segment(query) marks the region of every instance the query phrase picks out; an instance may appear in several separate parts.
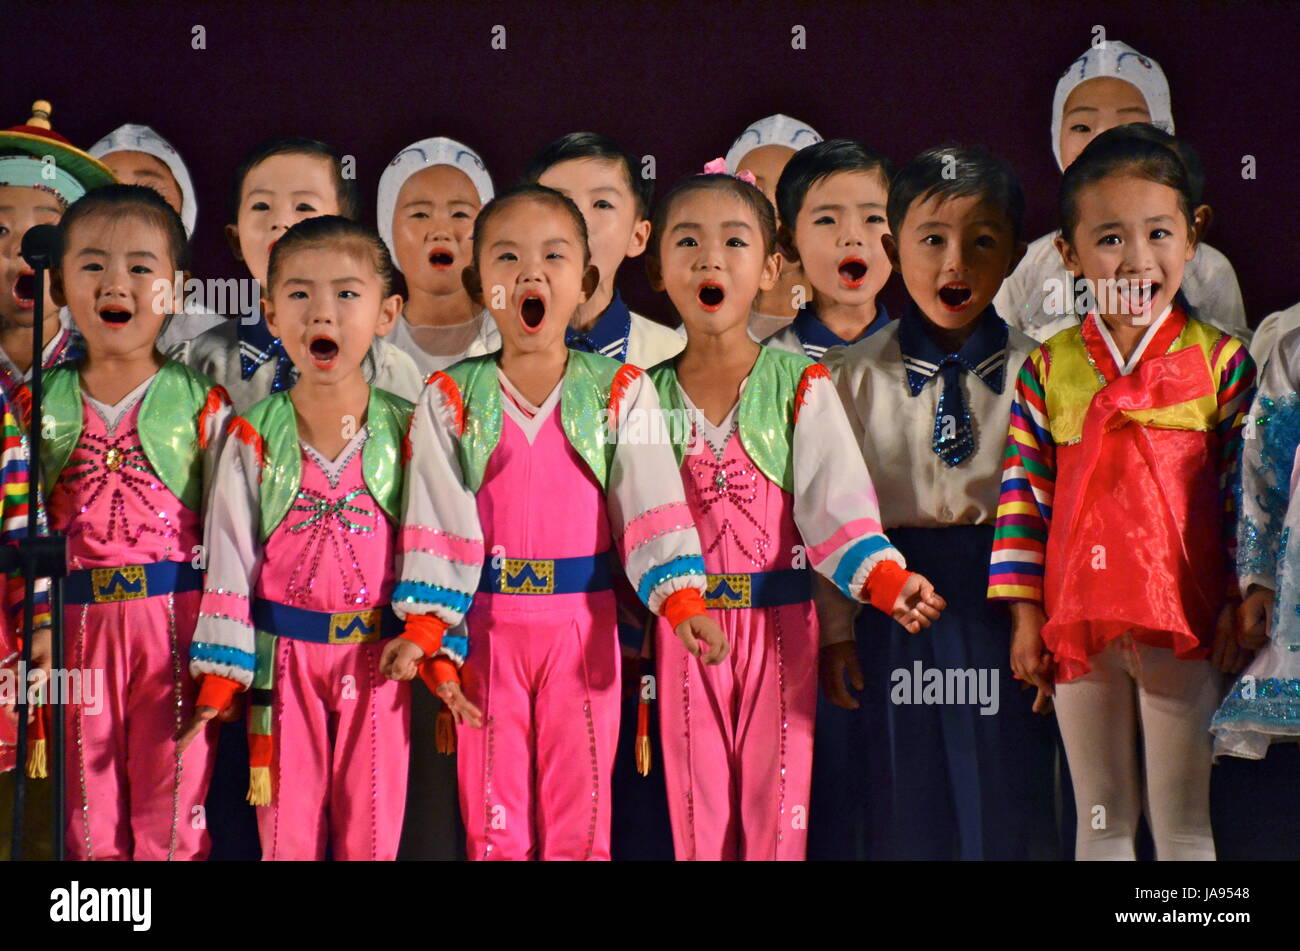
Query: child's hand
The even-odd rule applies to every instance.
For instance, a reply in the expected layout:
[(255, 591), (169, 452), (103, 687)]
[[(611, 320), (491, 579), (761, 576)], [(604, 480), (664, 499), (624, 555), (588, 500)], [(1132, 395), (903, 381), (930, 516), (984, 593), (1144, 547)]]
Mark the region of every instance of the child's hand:
[(1252, 656), (1253, 651), (1240, 647), (1237, 626), (1237, 606), (1231, 603), (1223, 607), (1218, 618), (1210, 659), (1212, 665), (1225, 673), (1235, 674), (1241, 671)]
[(855, 641), (843, 641), (822, 646), (820, 653), (819, 672), (823, 691), (827, 699), (833, 704), (844, 709), (859, 709), (860, 703), (846, 690), (844, 681), (846, 673), (849, 682), (856, 691), (864, 690), (865, 685), (857, 654)]
[(1040, 631), (1047, 620), (1041, 606), (1030, 602), (1019, 602), (1012, 605), (1012, 634), (1011, 667), (1014, 674), (1024, 682), (1026, 690), (1031, 685), (1037, 688), (1037, 693), (1033, 706), (1033, 712), (1045, 714), (1052, 711), (1051, 698), (1054, 692), (1054, 676), (1052, 658), (1043, 641)]
[(1238, 642), (1241, 646), (1250, 650), (1258, 650), (1267, 643), (1272, 624), (1272, 615), (1275, 598), (1274, 592), (1261, 586), (1252, 585), (1238, 609)]
[[(681, 622), (674, 631), (689, 653), (700, 658), (701, 662), (708, 665), (715, 665), (721, 663), (729, 653), (729, 644), (717, 623), (706, 615), (698, 615)], [(702, 641), (706, 650), (697, 642)]]
[(424, 658), (424, 652), (415, 644), (403, 637), (393, 637), (385, 646), (381, 655), (380, 664), (381, 674), (393, 680), (408, 681), (414, 678), (418, 671), (418, 665)]
[(440, 684), (436, 692), (446, 708), (453, 716), (457, 724), (464, 723), (477, 728), (482, 727), (483, 723), (482, 712), (465, 697), (459, 684), (452, 681)]
[(178, 755), (183, 754), (185, 750), (206, 726), (210, 721), (218, 716), (218, 710), (211, 706), (197, 706), (193, 717), (186, 727), (175, 734), (174, 738), (176, 742)]
[(912, 573), (905, 582), (892, 609), (892, 617), (910, 633), (915, 634), (930, 626), (947, 606), (945, 600), (935, 592), (934, 586), (923, 576), (917, 573)]

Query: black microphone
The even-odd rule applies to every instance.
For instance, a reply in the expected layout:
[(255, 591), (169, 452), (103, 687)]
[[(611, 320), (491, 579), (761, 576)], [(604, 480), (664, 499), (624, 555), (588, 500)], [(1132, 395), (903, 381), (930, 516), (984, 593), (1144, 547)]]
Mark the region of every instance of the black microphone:
[(58, 266), (61, 252), (61, 240), (57, 226), (49, 224), (32, 226), (25, 232), (21, 244), (21, 255), (32, 269), (49, 269)]

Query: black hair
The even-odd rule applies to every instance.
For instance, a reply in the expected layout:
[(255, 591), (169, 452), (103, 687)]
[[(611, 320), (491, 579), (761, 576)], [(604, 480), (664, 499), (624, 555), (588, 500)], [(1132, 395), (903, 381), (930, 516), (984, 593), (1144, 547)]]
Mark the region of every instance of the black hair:
[[(1119, 174), (1128, 174), (1172, 188), (1177, 192), (1180, 208), (1192, 232), (1195, 228), (1194, 214), (1203, 184), (1203, 172), (1198, 183), (1190, 175), (1184, 156), (1196, 154), (1169, 135), (1170, 143), (1151, 134), (1160, 130), (1138, 128), (1143, 124), (1131, 124), (1112, 128), (1094, 138), (1064, 172), (1060, 188), (1058, 206), (1059, 222), (1062, 236), (1071, 243), (1078, 224), (1078, 199), (1082, 190), (1108, 177)], [(1199, 171), (1199, 158), (1194, 161)]]
[(296, 154), (325, 158), (331, 165), (340, 217), (358, 219), (360, 212), (360, 194), (355, 181), (344, 177), (342, 170), (342, 155), (330, 145), (310, 138), (289, 136), (275, 138), (261, 143), (245, 154), (236, 172), (230, 195), (229, 223), (237, 223), (245, 179), (252, 169), (264, 161), (276, 155)]
[(640, 161), (610, 138), (593, 132), (572, 132), (553, 141), (534, 154), (525, 167), (523, 178), (524, 183), (536, 183), (547, 170), (562, 162), (581, 159), (596, 159), (622, 164), (630, 188), (636, 200), (638, 218), (649, 218), (654, 186), (654, 180), (641, 174)]
[(270, 252), (267, 276), (267, 285), (262, 292), (268, 296), (274, 287), (284, 262), (289, 255), (308, 248), (331, 247), (369, 259), (380, 279), (384, 298), (392, 293), (394, 268), (387, 248), (374, 228), (343, 216), (323, 215), (300, 221), (287, 230), (273, 245)]
[(765, 254), (770, 255), (776, 251), (776, 229), (775, 212), (771, 203), (763, 193), (754, 185), (728, 174), (701, 174), (688, 177), (674, 186), (657, 204), (653, 220), (649, 252), (658, 259), (660, 242), (664, 237), (669, 216), (675, 204), (684, 197), (695, 192), (708, 190), (725, 191), (748, 205), (756, 217), (763, 239)]
[(483, 237), (491, 220), (511, 204), (520, 201), (532, 201), (560, 208), (571, 217), (582, 245), (584, 269), (590, 261), (589, 239), (585, 219), (575, 203), (561, 192), (535, 183), (525, 183), (516, 186), (495, 197), (480, 209), (474, 223), (472, 235), (472, 263), (477, 271), (479, 263), (479, 256)]
[(776, 203), (782, 225), (792, 231), (808, 190), (815, 184), (833, 174), (841, 172), (877, 172), (883, 180), (887, 191), (895, 169), (887, 157), (855, 141), (841, 138), (819, 142), (801, 149), (792, 156), (782, 172), (776, 188)]
[(74, 225), (86, 219), (100, 217), (116, 220), (131, 217), (141, 220), (162, 232), (167, 240), (174, 270), (187, 271), (189, 267), (189, 245), (182, 220), (175, 210), (153, 189), (146, 186), (127, 184), (109, 184), (91, 190), (70, 205), (58, 224), (62, 247), (66, 250), (69, 236)]
[(1189, 143), (1147, 122), (1135, 122), (1111, 128), (1107, 133), (1115, 133), (1115, 138), (1126, 137), (1156, 143), (1174, 151), (1181, 161), (1186, 171), (1190, 197), (1193, 209), (1202, 203), (1205, 184), (1204, 168), (1199, 155)]
[(976, 197), (1000, 209), (1006, 216), (1012, 228), (1014, 242), (1019, 242), (1022, 235), (1025, 200), (1018, 178), (1009, 163), (979, 148), (946, 145), (923, 151), (904, 166), (892, 179), (887, 209), (887, 218), (891, 232), (898, 236), (907, 213), (914, 203), (938, 197), (942, 200), (964, 197)]

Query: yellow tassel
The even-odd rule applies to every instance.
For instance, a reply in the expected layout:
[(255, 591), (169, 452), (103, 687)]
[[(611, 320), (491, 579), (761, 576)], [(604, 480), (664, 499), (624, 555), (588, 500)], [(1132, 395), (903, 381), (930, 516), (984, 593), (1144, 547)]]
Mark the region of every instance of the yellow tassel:
[(651, 773), (652, 759), (650, 739), (648, 735), (637, 736), (635, 751), (636, 767), (639, 774), (644, 777)]
[(265, 806), (271, 804), (271, 784), (269, 767), (250, 767), (250, 780), (247, 801), (254, 806)]
[(48, 777), (46, 740), (41, 738), (33, 741), (27, 761), (26, 772), (28, 778), (37, 779), (43, 779)]
[(436, 751), (441, 754), (452, 755), (457, 751), (457, 741), (453, 715), (444, 707), (439, 713), (436, 719), (435, 730), (435, 737)]

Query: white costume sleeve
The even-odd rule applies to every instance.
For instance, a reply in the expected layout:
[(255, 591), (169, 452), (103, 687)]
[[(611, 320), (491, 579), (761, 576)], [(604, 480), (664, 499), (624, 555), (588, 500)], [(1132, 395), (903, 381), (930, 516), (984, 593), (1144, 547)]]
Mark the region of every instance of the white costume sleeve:
[(1193, 259), (1186, 267), (1182, 291), (1197, 318), (1249, 344), (1252, 336), (1248, 326), (1243, 300), (1235, 271), (1225, 255), (1210, 245), (1202, 243), (1197, 248)]
[(204, 446), (203, 469), (203, 484), (204, 488), (203, 511), (208, 512), (215, 486), (220, 459), (226, 442), (229, 425), (234, 415), (234, 410), (227, 395), (222, 390), (222, 398), (219, 405), (214, 411), (205, 413), (200, 418), (200, 443)]
[(660, 614), (666, 597), (689, 586), (705, 592), (706, 579), (699, 536), (685, 500), (681, 475), (667, 435), (668, 429), (654, 385), (647, 375), (626, 364), (616, 377), (615, 392), (626, 382), (626, 391), (612, 400), (609, 423), (616, 445), (608, 477), (607, 494), (613, 532), (619, 543), (627, 576), (638, 595), (654, 614)]

